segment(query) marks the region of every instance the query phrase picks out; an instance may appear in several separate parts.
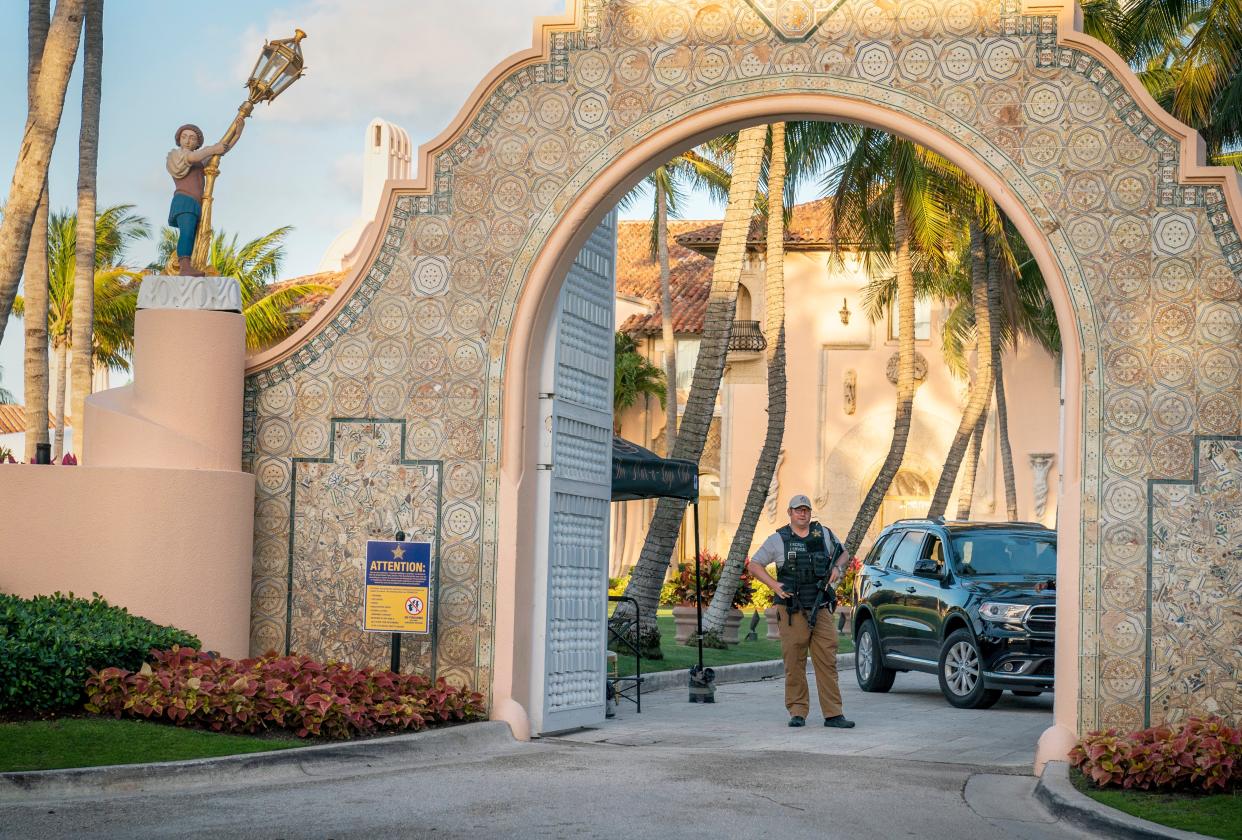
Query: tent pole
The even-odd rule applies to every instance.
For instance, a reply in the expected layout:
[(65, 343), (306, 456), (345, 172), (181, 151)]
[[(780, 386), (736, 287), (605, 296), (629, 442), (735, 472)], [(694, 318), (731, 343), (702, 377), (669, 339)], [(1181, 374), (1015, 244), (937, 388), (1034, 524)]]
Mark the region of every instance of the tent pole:
[(703, 668), (703, 638), (700, 569), (700, 542), (699, 519), (699, 505), (697, 499), (693, 502), (694, 514), (694, 543), (697, 621), (698, 665), (701, 674)]

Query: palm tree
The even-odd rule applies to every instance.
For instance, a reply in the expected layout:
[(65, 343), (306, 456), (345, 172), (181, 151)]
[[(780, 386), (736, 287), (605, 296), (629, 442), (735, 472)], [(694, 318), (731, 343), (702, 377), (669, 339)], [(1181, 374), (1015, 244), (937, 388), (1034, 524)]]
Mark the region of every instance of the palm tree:
[(62, 114), (67, 83), (76, 59), (85, 0), (58, 0), (42, 53), (38, 78), (35, 88), (34, 104), (27, 119), (7, 200), (7, 209), (0, 226), (0, 340), (2, 340), (19, 284), (37, 209), (45, 188), (49, 161)]
[[(294, 332), (297, 322), (289, 316), (289, 310), (308, 296), (333, 292), (332, 286), (318, 283), (283, 284), (274, 288), (284, 257), (284, 240), (291, 230), (292, 226), (285, 226), (239, 245), (237, 235), (229, 237), (223, 232), (214, 232), (209, 248), (207, 263), (218, 275), (238, 279), (246, 327), (247, 349), (256, 350), (274, 344)], [(177, 232), (165, 227), (162, 232), (155, 262), (147, 268), (160, 273), (165, 269), (176, 248)]]
[[(48, 198), (45, 180), (35, 214), (23, 270), (23, 288), (29, 317), (24, 319), (25, 352), (23, 373), (25, 398), (24, 415), (25, 424), (24, 461), (33, 462), (38, 443), (49, 443), (48, 424), (49, 368), (47, 322), (47, 252)], [(31, 0), (28, 10), (28, 109), (33, 110), (43, 51), (50, 25), (50, 5), (48, 0)]]
[[(738, 140), (720, 246), (714, 262), (712, 285), (708, 300), (702, 339), (691, 386), (672, 457), (699, 462), (706, 439), (720, 385), (743, 264), (747, 235), (753, 211), (767, 132), (765, 124), (742, 130)], [(677, 539), (686, 504), (684, 500), (661, 498), (657, 504), (639, 559), (631, 575), (625, 594), (636, 599), (642, 617), (641, 642), (647, 650), (658, 649), (659, 632), (654, 620), (661, 586)], [(631, 613), (623, 601), (614, 615), (614, 621), (621, 632), (631, 618)]]
[[(133, 345), (133, 333), (139, 274), (121, 264), (127, 245), (147, 236), (149, 229), (145, 220), (131, 212), (133, 205), (117, 205), (103, 210), (97, 217), (95, 230), (94, 313), (92, 352), (96, 363), (127, 371)], [(59, 458), (63, 452), (68, 352), (74, 347), (74, 314), (77, 243), (77, 217), (69, 213), (53, 213), (50, 217), (48, 234), (49, 298), (47, 329), (57, 361), (57, 380), (55, 384), (55, 405), (56, 429), (52, 456)], [(25, 317), (25, 300), (19, 296), (14, 302), (14, 314)]]
[(640, 353), (633, 338), (619, 330), (615, 335), (614, 360), (614, 389), (613, 404), (614, 432), (620, 434), (620, 414), (635, 404), (639, 397), (646, 395), (656, 397), (663, 407), (666, 397), (666, 386), (663, 372)]
[(875, 517), (903, 460), (911, 424), (914, 390), (914, 317), (915, 293), (913, 248), (917, 245), (921, 258), (946, 263), (945, 247), (954, 225), (927, 149), (875, 129), (860, 129), (855, 147), (845, 161), (833, 169), (824, 181), (834, 198), (833, 249), (840, 254), (842, 241), (860, 242), (868, 274), (894, 274), (898, 323), (898, 358), (897, 403), (893, 434), (887, 455), (864, 499), (845, 541), (845, 557), (853, 557)]
[(786, 394), (787, 385), (785, 344), (784, 255), (785, 214), (771, 211), (773, 207), (783, 212), (786, 175), (786, 125), (779, 122), (771, 125), (767, 175), (767, 209), (764, 302), (764, 334), (767, 346), (768, 380), (768, 416), (766, 433), (738, 527), (734, 534), (716, 591), (703, 621), (704, 643), (714, 647), (725, 647), (719, 637), (731, 608), (758, 519), (772, 481), (783, 440), (787, 405)]
[(618, 202), (623, 209), (632, 205), (646, 189), (652, 189), (654, 196), (651, 255), (658, 260), (660, 271), (663, 363), (666, 383), (672, 383), (674, 399), (666, 401), (665, 454), (671, 453), (675, 445), (678, 422), (678, 402), (676, 398), (676, 348), (673, 321), (668, 241), (668, 219), (670, 212), (675, 215), (686, 188), (702, 188), (715, 197), (727, 199), (730, 173), (705, 156), (691, 149), (656, 169)]
[[(84, 28), (82, 107), (79, 145), (78, 196), (77, 219), (82, 229), (95, 228), (100, 106), (103, 47), (103, 0), (87, 0)], [(75, 447), (79, 453), (84, 452), (85, 432), (85, 402), (92, 389), (92, 353), (80, 352), (73, 355), (71, 411), (76, 423)], [(74, 288), (72, 332), (79, 347), (93, 346), (92, 331), (94, 319), (94, 283), (77, 283)], [(85, 235), (76, 238), (75, 275), (84, 277), (95, 269), (95, 236)]]

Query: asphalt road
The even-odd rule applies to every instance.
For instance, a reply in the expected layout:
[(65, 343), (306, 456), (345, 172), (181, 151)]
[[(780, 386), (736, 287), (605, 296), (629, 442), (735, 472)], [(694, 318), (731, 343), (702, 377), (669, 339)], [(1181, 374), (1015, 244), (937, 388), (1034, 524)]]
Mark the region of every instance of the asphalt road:
[(996, 709), (975, 713), (950, 708), (924, 675), (903, 675), (890, 695), (860, 695), (849, 670), (841, 673), (847, 712), (860, 723), (854, 731), (829, 730), (813, 724), (797, 731), (786, 728), (779, 681), (720, 686), (715, 706), (689, 705), (681, 688), (647, 696), (641, 716), (625, 705), (616, 719), (597, 729), (524, 743), (491, 739), (414, 757), (378, 750), (360, 758), (303, 763), (282, 775), (225, 776), (172, 790), (0, 803), (0, 837), (7, 838), (382, 838), (652, 838), (691, 837), (864, 838), (1041, 839), (1086, 836), (1055, 821), (1029, 797), (1036, 781), (1028, 775), (1034, 738), (1050, 721), (1050, 698), (1006, 698)]

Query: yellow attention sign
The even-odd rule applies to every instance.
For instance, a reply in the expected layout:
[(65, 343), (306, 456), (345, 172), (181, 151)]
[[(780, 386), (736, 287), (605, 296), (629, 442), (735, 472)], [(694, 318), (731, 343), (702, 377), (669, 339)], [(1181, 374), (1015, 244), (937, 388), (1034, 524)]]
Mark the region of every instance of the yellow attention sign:
[(429, 632), (429, 617), (431, 598), (429, 579), (431, 544), (423, 542), (397, 542), (368, 540), (364, 582), (364, 630), (369, 632), (406, 633), (425, 634)]

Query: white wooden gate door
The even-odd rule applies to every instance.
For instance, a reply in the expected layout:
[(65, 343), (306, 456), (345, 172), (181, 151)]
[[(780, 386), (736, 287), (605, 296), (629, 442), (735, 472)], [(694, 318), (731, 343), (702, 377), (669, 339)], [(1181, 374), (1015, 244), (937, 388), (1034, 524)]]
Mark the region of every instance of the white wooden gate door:
[(573, 264), (561, 292), (556, 322), (555, 361), (551, 402), (551, 468), (548, 552), (543, 707), (539, 732), (553, 732), (603, 722), (605, 713), (607, 582), (611, 473), (616, 213), (610, 213), (591, 236)]

